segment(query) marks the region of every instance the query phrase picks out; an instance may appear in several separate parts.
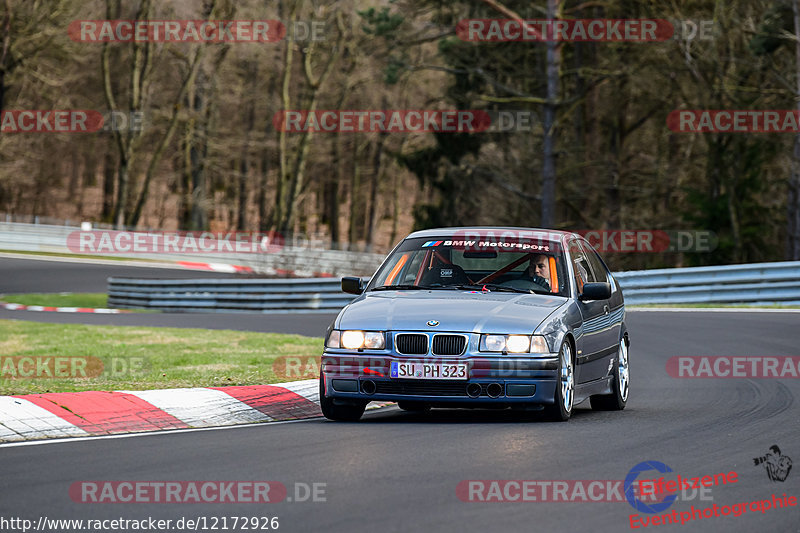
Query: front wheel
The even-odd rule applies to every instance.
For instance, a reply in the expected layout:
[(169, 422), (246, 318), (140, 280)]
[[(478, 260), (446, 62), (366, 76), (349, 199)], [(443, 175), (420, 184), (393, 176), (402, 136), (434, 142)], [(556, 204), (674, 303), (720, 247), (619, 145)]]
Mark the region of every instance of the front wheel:
[(320, 391), (319, 393), (320, 405), (323, 415), (330, 420), (341, 421), (358, 421), (364, 413), (367, 403), (362, 401), (357, 401), (357, 403), (345, 404), (340, 405), (335, 403), (333, 398), (329, 398), (325, 394), (324, 379), (321, 373), (320, 378)]
[(565, 340), (560, 348), (558, 380), (554, 397), (554, 404), (545, 407), (546, 414), (549, 419), (556, 421), (567, 421), (572, 414), (574, 397), (574, 365), (571, 346), (569, 341)]
[(614, 367), (614, 374), (612, 388), (612, 393), (607, 395), (596, 395), (590, 397), (591, 407), (595, 410), (621, 410), (625, 408), (629, 392), (629, 367), (628, 348), (625, 337), (620, 342), (618, 350), (618, 355)]

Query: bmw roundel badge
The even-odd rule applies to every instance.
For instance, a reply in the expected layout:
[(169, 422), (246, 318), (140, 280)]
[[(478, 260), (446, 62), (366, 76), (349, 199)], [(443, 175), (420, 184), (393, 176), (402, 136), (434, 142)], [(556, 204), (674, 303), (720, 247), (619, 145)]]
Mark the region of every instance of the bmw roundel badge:
[(429, 320), (428, 322), (427, 320), (427, 325), (431, 327), (435, 327), (439, 325), (439, 321), (435, 320)]

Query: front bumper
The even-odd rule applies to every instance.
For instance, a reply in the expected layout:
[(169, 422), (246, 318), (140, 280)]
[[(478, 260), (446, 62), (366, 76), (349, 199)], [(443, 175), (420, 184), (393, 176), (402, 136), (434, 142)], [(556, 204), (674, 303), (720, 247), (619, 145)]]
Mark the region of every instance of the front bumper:
[[(327, 350), (322, 357), (322, 370), (326, 396), (343, 401), (399, 401), (424, 403), (435, 406), (488, 407), (504, 407), (537, 404), (552, 404), (558, 380), (558, 353), (534, 357), (506, 356), (417, 357), (390, 355), (366, 355), (351, 353), (333, 353)], [(464, 363), (468, 365), (468, 378), (456, 380), (416, 379), (389, 378), (391, 361), (412, 361), (446, 363)]]

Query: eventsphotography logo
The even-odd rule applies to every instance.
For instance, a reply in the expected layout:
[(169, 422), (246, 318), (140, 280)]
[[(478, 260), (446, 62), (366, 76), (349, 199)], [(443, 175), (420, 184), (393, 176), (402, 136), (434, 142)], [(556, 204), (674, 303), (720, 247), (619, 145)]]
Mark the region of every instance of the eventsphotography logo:
[[(674, 479), (669, 479), (664, 475), (654, 479), (640, 478), (643, 473), (653, 471), (659, 474), (668, 474), (673, 472), (672, 468), (660, 461), (649, 460), (637, 464), (630, 470), (625, 479), (624, 488), (627, 501), (638, 512), (648, 514), (654, 514), (662, 512), (670, 507), (678, 500), (684, 501), (692, 499), (701, 491), (704, 497), (715, 486), (738, 482), (738, 475), (735, 471), (694, 477), (686, 477), (679, 475)], [(644, 501), (652, 498), (654, 496), (656, 501)], [(649, 495), (650, 498), (642, 498)]]
[(797, 506), (797, 498), (784, 493), (781, 497), (774, 494), (768, 499), (748, 501), (725, 505), (714, 504), (709, 507), (696, 507), (692, 504), (689, 510), (679, 512), (674, 509), (669, 513), (649, 515), (641, 515), (635, 514), (628, 516), (631, 529), (665, 525), (678, 524), (682, 525), (688, 522), (712, 518), (730, 517), (739, 517), (748, 512), (766, 514), (767, 511)]
[(782, 454), (778, 445), (773, 445), (765, 455), (753, 459), (755, 467), (763, 465), (769, 479), (774, 482), (783, 482), (787, 479), (792, 467), (792, 460), (787, 456)]
[(800, 357), (796, 356), (673, 356), (668, 359), (666, 365), (666, 371), (672, 378), (764, 378), (783, 379), (800, 377)]

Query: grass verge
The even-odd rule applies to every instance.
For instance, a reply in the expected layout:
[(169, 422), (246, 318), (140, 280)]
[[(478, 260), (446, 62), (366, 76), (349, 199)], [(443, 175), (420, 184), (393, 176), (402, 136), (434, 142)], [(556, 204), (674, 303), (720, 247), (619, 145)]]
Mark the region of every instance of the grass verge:
[[(126, 326), (105, 326), (43, 323), (0, 319), (0, 395), (93, 390), (139, 390), (168, 388), (266, 384), (307, 378), (316, 372), (322, 350), (322, 339), (297, 335), (219, 330)], [(96, 377), (72, 377), (82, 375), (80, 364), (73, 374), (69, 364), (59, 373), (70, 377), (40, 377), (47, 374), (40, 366), (49, 365), (54, 374), (53, 365), (69, 357), (89, 362), (87, 375)], [(287, 375), (286, 359), (280, 356), (294, 356), (293, 361), (303, 360), (304, 367), (291, 367)], [(36, 375), (29, 377), (19, 377), (20, 370), (32, 372)], [(102, 362), (102, 374), (93, 366), (98, 360)], [(310, 366), (305, 361), (315, 361)]]
[(103, 293), (29, 293), (27, 294), (20, 294), (0, 295), (0, 300), (9, 303), (14, 303), (24, 305), (33, 305), (61, 307), (107, 308), (107, 294)]

